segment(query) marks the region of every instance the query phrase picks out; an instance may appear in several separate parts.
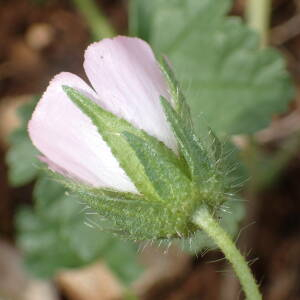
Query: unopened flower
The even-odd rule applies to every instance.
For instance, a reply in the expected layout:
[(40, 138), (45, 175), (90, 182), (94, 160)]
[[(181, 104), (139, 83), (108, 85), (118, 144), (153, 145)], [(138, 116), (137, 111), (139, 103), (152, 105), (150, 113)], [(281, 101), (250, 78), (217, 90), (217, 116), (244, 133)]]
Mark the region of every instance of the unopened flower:
[(136, 127), (143, 130), (162, 141), (172, 149), (176, 149), (176, 141), (164, 114), (159, 99), (160, 95), (169, 98), (166, 83), (153, 54), (149, 46), (141, 40), (134, 38), (118, 37), (114, 39), (107, 39), (89, 46), (85, 53), (84, 69), (93, 89), (80, 78), (74, 74), (63, 72), (54, 77), (38, 104), (29, 125), (29, 133), (34, 144), (44, 155), (50, 167), (58, 171), (97, 187), (107, 187), (130, 192), (137, 192), (136, 188), (120, 166), (110, 149), (99, 134), (96, 127), (92, 122), (69, 98), (62, 88), (64, 85), (72, 87), (91, 99), (100, 106), (131, 123)]
[(75, 191), (102, 215), (113, 221), (121, 233), (137, 238), (158, 238), (187, 236), (196, 230), (190, 217), (198, 207), (204, 204), (213, 208), (224, 201), (224, 187), (218, 165), (219, 159), (219, 150), (216, 142), (209, 144), (202, 143), (194, 133), (187, 106), (168, 64), (159, 65), (151, 49), (147, 43), (137, 38), (117, 37), (113, 39), (105, 39), (89, 46), (85, 53), (84, 68), (91, 86), (72, 73), (61, 73), (54, 77), (38, 104), (29, 123), (29, 134), (33, 143), (43, 155), (42, 160), (47, 163), (50, 169), (68, 178), (65, 183), (69, 188)]

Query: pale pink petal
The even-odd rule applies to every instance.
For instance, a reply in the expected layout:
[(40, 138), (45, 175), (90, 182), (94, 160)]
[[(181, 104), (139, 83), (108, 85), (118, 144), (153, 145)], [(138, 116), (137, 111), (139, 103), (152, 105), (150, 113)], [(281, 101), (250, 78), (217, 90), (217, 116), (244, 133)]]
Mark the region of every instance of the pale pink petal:
[(38, 158), (40, 161), (46, 164), (47, 164), (48, 168), (52, 171), (56, 173), (58, 173), (64, 176), (75, 180), (79, 182), (82, 181), (81, 179), (77, 177), (73, 174), (70, 173), (56, 164), (52, 161), (46, 157), (42, 155), (39, 155)]
[(39, 102), (35, 110), (29, 123), (29, 134), (34, 144), (46, 158), (49, 167), (63, 174), (80, 180), (96, 187), (105, 187), (117, 189), (122, 191), (137, 192), (136, 188), (120, 166), (117, 160), (112, 154), (110, 149), (104, 141), (91, 121), (68, 97), (63, 90), (61, 86), (66, 85), (75, 88), (87, 96), (95, 101), (97, 97), (95, 93), (84, 81), (74, 74), (68, 73), (59, 73), (50, 83), (46, 91)]
[(87, 75), (92, 85), (96, 91), (100, 100), (99, 105), (128, 121), (138, 128), (143, 129), (151, 135), (154, 136), (176, 151), (176, 141), (164, 114), (159, 97), (170, 98), (164, 77), (158, 65), (151, 49), (147, 43), (137, 38), (122, 37), (121, 36), (111, 39), (104, 39), (100, 42), (94, 43), (88, 47), (85, 53), (84, 67)]

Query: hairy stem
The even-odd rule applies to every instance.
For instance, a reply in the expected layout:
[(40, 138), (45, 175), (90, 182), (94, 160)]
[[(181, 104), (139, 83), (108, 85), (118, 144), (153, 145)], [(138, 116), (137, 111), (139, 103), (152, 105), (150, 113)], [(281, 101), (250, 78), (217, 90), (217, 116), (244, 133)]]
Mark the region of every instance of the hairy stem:
[(200, 227), (203, 231), (207, 233), (210, 237), (222, 251), (227, 259), (231, 264), (236, 274), (240, 281), (241, 285), (248, 300), (261, 300), (262, 297), (259, 291), (258, 286), (255, 280), (245, 259), (236, 247), (232, 240), (227, 233), (212, 216), (206, 207), (201, 207), (196, 213), (193, 218), (193, 222)]
[(111, 37), (115, 35), (115, 32), (111, 25), (106, 18), (101, 12), (99, 7), (95, 4), (94, 0), (73, 0), (73, 2), (76, 8), (81, 12), (90, 28), (94, 40), (98, 40), (104, 38)]
[(271, 5), (272, 4), (271, 0), (247, 0), (246, 12), (247, 22), (250, 27), (257, 31), (260, 35), (260, 41), (261, 47), (266, 47), (268, 43), (269, 25), (270, 21)]

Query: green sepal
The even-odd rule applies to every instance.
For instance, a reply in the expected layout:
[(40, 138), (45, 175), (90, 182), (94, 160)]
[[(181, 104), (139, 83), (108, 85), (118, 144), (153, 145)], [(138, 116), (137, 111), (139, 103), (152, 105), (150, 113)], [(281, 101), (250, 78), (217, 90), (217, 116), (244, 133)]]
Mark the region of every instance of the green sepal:
[(210, 139), (210, 146), (211, 152), (214, 156), (214, 158), (217, 162), (218, 161), (222, 158), (223, 154), (222, 155), (223, 150), (223, 146), (220, 140), (215, 133), (211, 128), (208, 128), (209, 132), (208, 131), (208, 135)]
[[(199, 198), (202, 202), (212, 207), (217, 207), (224, 202), (224, 187), (225, 181), (223, 177), (222, 166), (222, 158), (215, 159), (217, 155), (220, 155), (221, 147), (218, 140), (216, 136), (212, 136), (211, 142), (202, 142), (191, 128), (187, 128), (178, 114), (167, 100), (161, 97), (161, 103), (164, 109), (167, 119), (170, 124), (178, 143), (180, 150), (188, 165), (190, 171), (191, 177), (195, 187), (199, 193)], [(215, 144), (215, 148), (212, 146)]]
[(145, 201), (119, 201), (112, 204), (110, 200), (106, 201), (100, 196), (93, 196), (83, 193), (80, 196), (94, 209), (101, 215), (105, 217), (112, 222), (118, 230), (117, 234), (124, 237), (137, 240), (154, 239), (159, 239), (169, 237), (189, 236), (191, 230), (187, 225), (188, 219), (185, 214), (178, 212), (174, 212), (167, 207), (167, 206), (160, 203)]
[(168, 156), (161, 155), (150, 141), (144, 140), (133, 134), (125, 131), (123, 134), (143, 166), (146, 173), (150, 181), (161, 198), (173, 207), (181, 201), (184, 203), (190, 201), (192, 187), (191, 182), (177, 166), (170, 160)]
[(174, 73), (165, 57), (161, 56), (159, 62), (160, 60), (160, 66), (163, 73), (168, 84), (169, 90), (171, 94), (171, 98), (174, 103), (174, 107), (176, 111), (179, 115), (182, 121), (187, 128), (191, 128), (193, 127), (192, 122), (190, 111), (190, 109), (187, 103), (177, 80)]
[(163, 143), (152, 137), (142, 130), (137, 129), (124, 119), (118, 117), (102, 108), (87, 97), (71, 87), (63, 86), (64, 90), (69, 97), (91, 120), (97, 128), (99, 133), (111, 149), (112, 152), (119, 162), (121, 166), (133, 182), (140, 193), (144, 195), (148, 198), (162, 203), (163, 201), (148, 178), (143, 166), (135, 154), (135, 151), (131, 148), (122, 132), (129, 132), (141, 138), (151, 144), (154, 149), (163, 156), (167, 156), (174, 164), (180, 166), (180, 162), (173, 151), (166, 147)]
[(183, 206), (168, 205), (151, 201), (144, 196), (139, 194), (124, 192), (119, 192), (104, 188), (96, 188), (80, 183), (73, 179), (69, 179), (48, 169), (47, 171), (50, 176), (59, 183), (63, 185), (69, 190), (77, 195), (86, 202), (88, 206), (97, 212), (101, 216), (108, 220), (113, 225), (109, 230), (120, 236), (128, 239), (137, 240), (173, 238), (186, 237), (192, 235), (197, 228), (190, 222), (190, 216), (193, 211), (196, 204), (192, 197), (182, 202)]
[(198, 183), (201, 183), (207, 177), (207, 173), (209, 170), (208, 159), (207, 154), (204, 148), (201, 144), (198, 138), (193, 131), (192, 131), (184, 125), (180, 117), (173, 108), (169, 102), (163, 97), (161, 97), (161, 103), (164, 109), (165, 114), (167, 119), (171, 126), (178, 143), (179, 148), (185, 159), (189, 167), (191, 174), (192, 179)]

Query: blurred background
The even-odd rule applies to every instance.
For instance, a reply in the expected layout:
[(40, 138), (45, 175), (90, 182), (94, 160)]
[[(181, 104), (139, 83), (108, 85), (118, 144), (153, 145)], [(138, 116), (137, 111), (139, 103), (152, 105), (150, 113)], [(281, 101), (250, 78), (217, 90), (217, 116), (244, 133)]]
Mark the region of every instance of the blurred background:
[[(211, 244), (206, 237), (197, 235), (195, 245), (183, 247), (177, 243), (168, 246), (146, 242), (136, 243), (122, 240), (103, 230), (77, 197), (69, 194), (60, 186), (44, 175), (36, 158), (37, 153), (28, 139), (26, 126), (36, 102), (54, 75), (62, 71), (73, 72), (86, 79), (82, 66), (84, 49), (93, 41), (119, 34), (138, 36), (150, 42), (156, 50), (167, 54), (174, 64), (179, 78), (187, 92), (194, 115), (203, 114), (220, 135), (225, 135), (235, 152), (239, 178), (246, 176), (240, 194), (243, 201), (229, 206), (223, 221), (249, 261), (266, 300), (300, 300), (300, 115), (298, 86), (300, 81), (300, 0), (273, 0), (263, 18), (268, 25), (260, 25), (259, 15), (263, 7), (251, 10), (245, 1), (135, 0), (0, 0), (0, 300), (42, 300), (177, 299), (227, 300), (242, 298), (238, 283), (220, 252), (215, 250), (207, 251)], [(175, 38), (177, 27), (188, 39), (171, 51), (171, 39)], [(194, 98), (206, 98), (198, 108)], [(214, 83), (212, 92), (203, 82)], [(206, 104), (223, 102), (215, 116), (218, 105)], [(221, 72), (218, 83), (212, 80)], [(263, 50), (266, 44), (274, 49)], [(266, 31), (269, 39), (264, 41)], [(236, 109), (235, 116), (229, 115)], [(253, 33), (258, 29), (261, 35)]]

